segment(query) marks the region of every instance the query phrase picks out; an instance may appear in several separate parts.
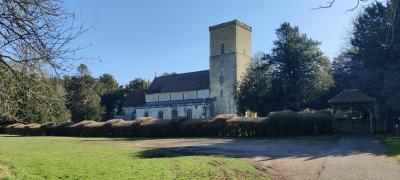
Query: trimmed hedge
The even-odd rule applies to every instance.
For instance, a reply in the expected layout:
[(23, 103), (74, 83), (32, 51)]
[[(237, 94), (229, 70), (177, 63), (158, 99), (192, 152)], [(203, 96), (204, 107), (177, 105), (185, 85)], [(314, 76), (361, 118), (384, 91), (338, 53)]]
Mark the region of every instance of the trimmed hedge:
[(142, 118), (134, 121), (114, 120), (110, 120), (106, 122), (84, 121), (77, 123), (66, 123), (58, 124), (54, 123), (38, 124), (30, 124), (26, 125), (20, 123), (7, 126), (2, 128), (1, 132), (9, 134), (28, 135), (68, 136), (112, 137), (208, 137), (254, 137), (277, 136), (314, 134), (317, 127), (318, 133), (327, 134), (332, 132), (332, 127), (331, 114), (327, 112), (322, 111), (311, 113), (297, 113), (289, 111), (272, 112), (267, 118), (249, 118), (239, 117), (232, 115), (221, 115), (209, 120), (205, 119), (199, 120), (156, 120), (149, 118)]

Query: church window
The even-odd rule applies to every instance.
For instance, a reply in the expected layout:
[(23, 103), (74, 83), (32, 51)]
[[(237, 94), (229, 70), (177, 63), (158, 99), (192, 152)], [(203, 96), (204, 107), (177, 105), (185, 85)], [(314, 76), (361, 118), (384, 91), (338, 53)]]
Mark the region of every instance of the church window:
[(183, 92), (182, 95), (182, 99), (185, 99), (185, 96)]
[(186, 118), (188, 119), (192, 119), (192, 110), (191, 109), (187, 109), (186, 114)]
[(203, 118), (206, 118), (207, 116), (207, 106), (203, 106), (203, 113), (202, 114)]
[(158, 119), (163, 119), (164, 113), (163, 111), (159, 111), (158, 114)]
[(145, 111), (144, 113), (144, 117), (149, 117), (149, 112)]
[(225, 47), (224, 42), (221, 42), (220, 45), (220, 52), (221, 54), (225, 54)]
[(214, 115), (214, 106), (215, 105), (211, 104), (209, 110), (210, 117), (213, 117)]
[(224, 81), (224, 69), (221, 69), (220, 72), (220, 83), (221, 85)]
[(220, 97), (222, 98), (224, 95), (224, 93), (222, 89), (220, 91)]
[(177, 119), (178, 117), (178, 113), (176, 109), (173, 109), (171, 112), (171, 118), (173, 119)]

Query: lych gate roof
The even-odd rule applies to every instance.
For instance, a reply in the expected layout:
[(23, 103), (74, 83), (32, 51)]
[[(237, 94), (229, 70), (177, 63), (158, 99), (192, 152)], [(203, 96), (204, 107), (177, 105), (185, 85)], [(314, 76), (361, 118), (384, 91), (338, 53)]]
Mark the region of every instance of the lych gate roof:
[(172, 92), (187, 91), (194, 90), (209, 89), (209, 70), (205, 70), (203, 71), (191, 72), (187, 73), (171, 75), (156, 77), (146, 92), (148, 94), (161, 93)]
[(331, 104), (344, 104), (361, 103), (365, 103), (372, 102), (375, 100), (361, 91), (357, 89), (346, 89), (348, 90), (344, 90), (335, 97), (328, 101)]
[(145, 91), (143, 90), (138, 90), (133, 92), (128, 96), (126, 101), (125, 102), (123, 106), (126, 107), (136, 107), (143, 106), (145, 103)]

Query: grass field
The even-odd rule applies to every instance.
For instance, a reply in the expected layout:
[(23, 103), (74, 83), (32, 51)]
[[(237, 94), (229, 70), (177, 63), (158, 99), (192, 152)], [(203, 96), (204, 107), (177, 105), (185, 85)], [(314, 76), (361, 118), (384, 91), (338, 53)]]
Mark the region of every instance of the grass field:
[(86, 138), (64, 137), (26, 137), (18, 136), (0, 135), (0, 179), (270, 179), (267, 175), (255, 169), (248, 162), (233, 158), (213, 156), (180, 156), (171, 152), (163, 151), (145, 151), (128, 147), (113, 147), (84, 143), (88, 141), (119, 140), (110, 138)]
[(400, 137), (388, 136), (381, 136), (383, 143), (387, 150), (387, 154), (395, 156), (399, 161), (400, 159)]

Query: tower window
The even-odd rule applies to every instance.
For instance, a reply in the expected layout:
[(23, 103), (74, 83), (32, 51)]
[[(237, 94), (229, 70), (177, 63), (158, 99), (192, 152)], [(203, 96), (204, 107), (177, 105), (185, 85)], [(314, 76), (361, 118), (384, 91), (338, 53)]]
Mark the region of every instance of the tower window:
[(220, 91), (220, 97), (222, 98), (224, 95), (224, 93), (222, 89)]
[(220, 72), (220, 83), (221, 85), (224, 81), (224, 69), (221, 69)]
[(221, 42), (220, 45), (220, 52), (221, 54), (225, 54), (225, 47), (224, 42)]

